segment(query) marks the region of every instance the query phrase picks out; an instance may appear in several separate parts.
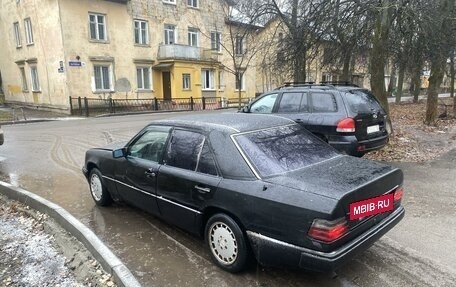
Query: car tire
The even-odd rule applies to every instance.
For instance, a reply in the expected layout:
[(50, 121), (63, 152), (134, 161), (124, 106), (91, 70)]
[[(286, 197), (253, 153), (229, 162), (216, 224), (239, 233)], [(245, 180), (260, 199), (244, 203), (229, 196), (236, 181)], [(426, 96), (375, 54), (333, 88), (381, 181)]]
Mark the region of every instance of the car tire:
[(207, 222), (205, 230), (205, 236), (207, 244), (209, 248), (211, 257), (217, 266), (228, 272), (235, 273), (239, 272), (246, 268), (248, 261), (248, 245), (246, 239), (246, 237), (236, 221), (227, 215), (223, 214), (215, 214)]
[(91, 194), (93, 199), (97, 205), (102, 206), (107, 206), (111, 204), (112, 202), (112, 198), (103, 181), (103, 178), (101, 173), (98, 169), (94, 168), (93, 168), (90, 173), (89, 178), (89, 185)]

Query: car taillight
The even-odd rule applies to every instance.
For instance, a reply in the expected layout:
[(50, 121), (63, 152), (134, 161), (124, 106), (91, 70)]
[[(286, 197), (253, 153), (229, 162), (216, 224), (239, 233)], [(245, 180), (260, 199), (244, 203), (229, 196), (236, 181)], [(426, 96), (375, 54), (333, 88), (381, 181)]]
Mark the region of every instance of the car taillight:
[(312, 224), (308, 232), (308, 236), (314, 239), (328, 243), (330, 243), (340, 238), (348, 232), (349, 230), (347, 222), (345, 218), (341, 218), (336, 220), (332, 221), (321, 219), (315, 219)]
[(404, 191), (402, 187), (398, 187), (394, 193), (394, 202), (397, 202), (401, 200), (403, 196), (403, 193)]
[(337, 127), (337, 132), (348, 133), (355, 132), (355, 120), (352, 118), (346, 118), (338, 122)]

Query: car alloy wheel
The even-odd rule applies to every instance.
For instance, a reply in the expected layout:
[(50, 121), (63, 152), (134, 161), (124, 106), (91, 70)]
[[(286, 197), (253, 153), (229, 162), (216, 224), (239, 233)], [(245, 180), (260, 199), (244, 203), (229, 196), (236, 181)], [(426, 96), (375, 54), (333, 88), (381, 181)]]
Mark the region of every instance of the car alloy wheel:
[(103, 190), (102, 190), (103, 188), (101, 180), (97, 174), (95, 173), (94, 172), (91, 176), (90, 183), (90, 187), (93, 198), (94, 196), (95, 201), (100, 201), (102, 197)]
[(232, 264), (236, 260), (238, 253), (238, 249), (237, 242), (235, 236), (233, 232), (225, 223), (221, 222), (214, 222), (210, 228), (209, 240), (210, 242), (210, 248), (216, 259), (222, 264), (227, 265)]
[(210, 250), (211, 257), (220, 268), (233, 273), (241, 271), (246, 267), (249, 253), (249, 251), (245, 235), (236, 221), (226, 214), (214, 214), (208, 221), (205, 230), (207, 244)]
[(92, 197), (97, 205), (104, 206), (111, 204), (112, 200), (111, 196), (103, 182), (102, 175), (100, 171), (98, 169), (94, 168), (95, 169), (92, 169), (90, 173), (89, 180), (90, 190)]

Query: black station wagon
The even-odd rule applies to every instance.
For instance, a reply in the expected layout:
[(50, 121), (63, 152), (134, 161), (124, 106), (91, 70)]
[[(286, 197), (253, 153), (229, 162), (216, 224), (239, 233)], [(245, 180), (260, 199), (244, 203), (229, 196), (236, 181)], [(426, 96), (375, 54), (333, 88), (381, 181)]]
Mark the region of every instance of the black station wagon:
[(300, 123), (313, 133), (340, 151), (350, 155), (361, 156), (367, 152), (381, 148), (387, 144), (389, 138), (387, 130), (387, 115), (384, 110), (371, 92), (365, 89), (350, 85), (310, 84), (301, 84), (289, 83), (277, 89), (261, 96), (241, 111), (248, 113), (277, 114)]
[[(98, 205), (107, 205), (113, 201), (125, 201), (183, 229), (205, 239), (214, 262), (226, 271), (237, 272), (245, 268), (249, 258), (255, 257), (260, 264), (267, 265), (302, 268), (318, 271), (332, 271), (357, 253), (366, 249), (401, 220), (405, 209), (401, 206), (403, 174), (401, 170), (384, 164), (341, 154), (290, 119), (264, 115), (222, 114), (218, 115), (202, 115), (156, 121), (148, 125), (126, 144), (88, 150), (83, 171), (89, 182), (92, 197)], [(382, 210), (372, 210), (372, 204), (382, 199)]]

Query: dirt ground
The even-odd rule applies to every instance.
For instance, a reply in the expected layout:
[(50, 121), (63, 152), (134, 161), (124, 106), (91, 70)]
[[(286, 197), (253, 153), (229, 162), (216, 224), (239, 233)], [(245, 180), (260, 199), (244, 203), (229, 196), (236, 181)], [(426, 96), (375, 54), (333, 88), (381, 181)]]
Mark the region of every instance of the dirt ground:
[[(456, 148), (456, 117), (452, 115), (452, 98), (448, 98), (443, 101), (439, 100), (439, 110), (438, 115), (442, 116), (437, 122), (436, 126), (428, 126), (424, 124), (426, 105), (425, 100), (415, 104), (411, 103), (390, 104), (390, 114), (393, 126), (393, 133), (390, 137), (390, 141), (388, 145), (379, 151), (369, 153), (364, 157), (369, 159), (392, 162), (425, 162), (435, 159), (451, 150)], [(445, 113), (446, 108), (446, 117), (442, 117)]]
[(116, 286), (111, 279), (111, 275), (106, 273), (81, 243), (76, 240), (51, 219), (44, 214), (31, 209), (24, 205), (1, 196), (0, 198), (0, 286), (36, 286), (69, 287)]

